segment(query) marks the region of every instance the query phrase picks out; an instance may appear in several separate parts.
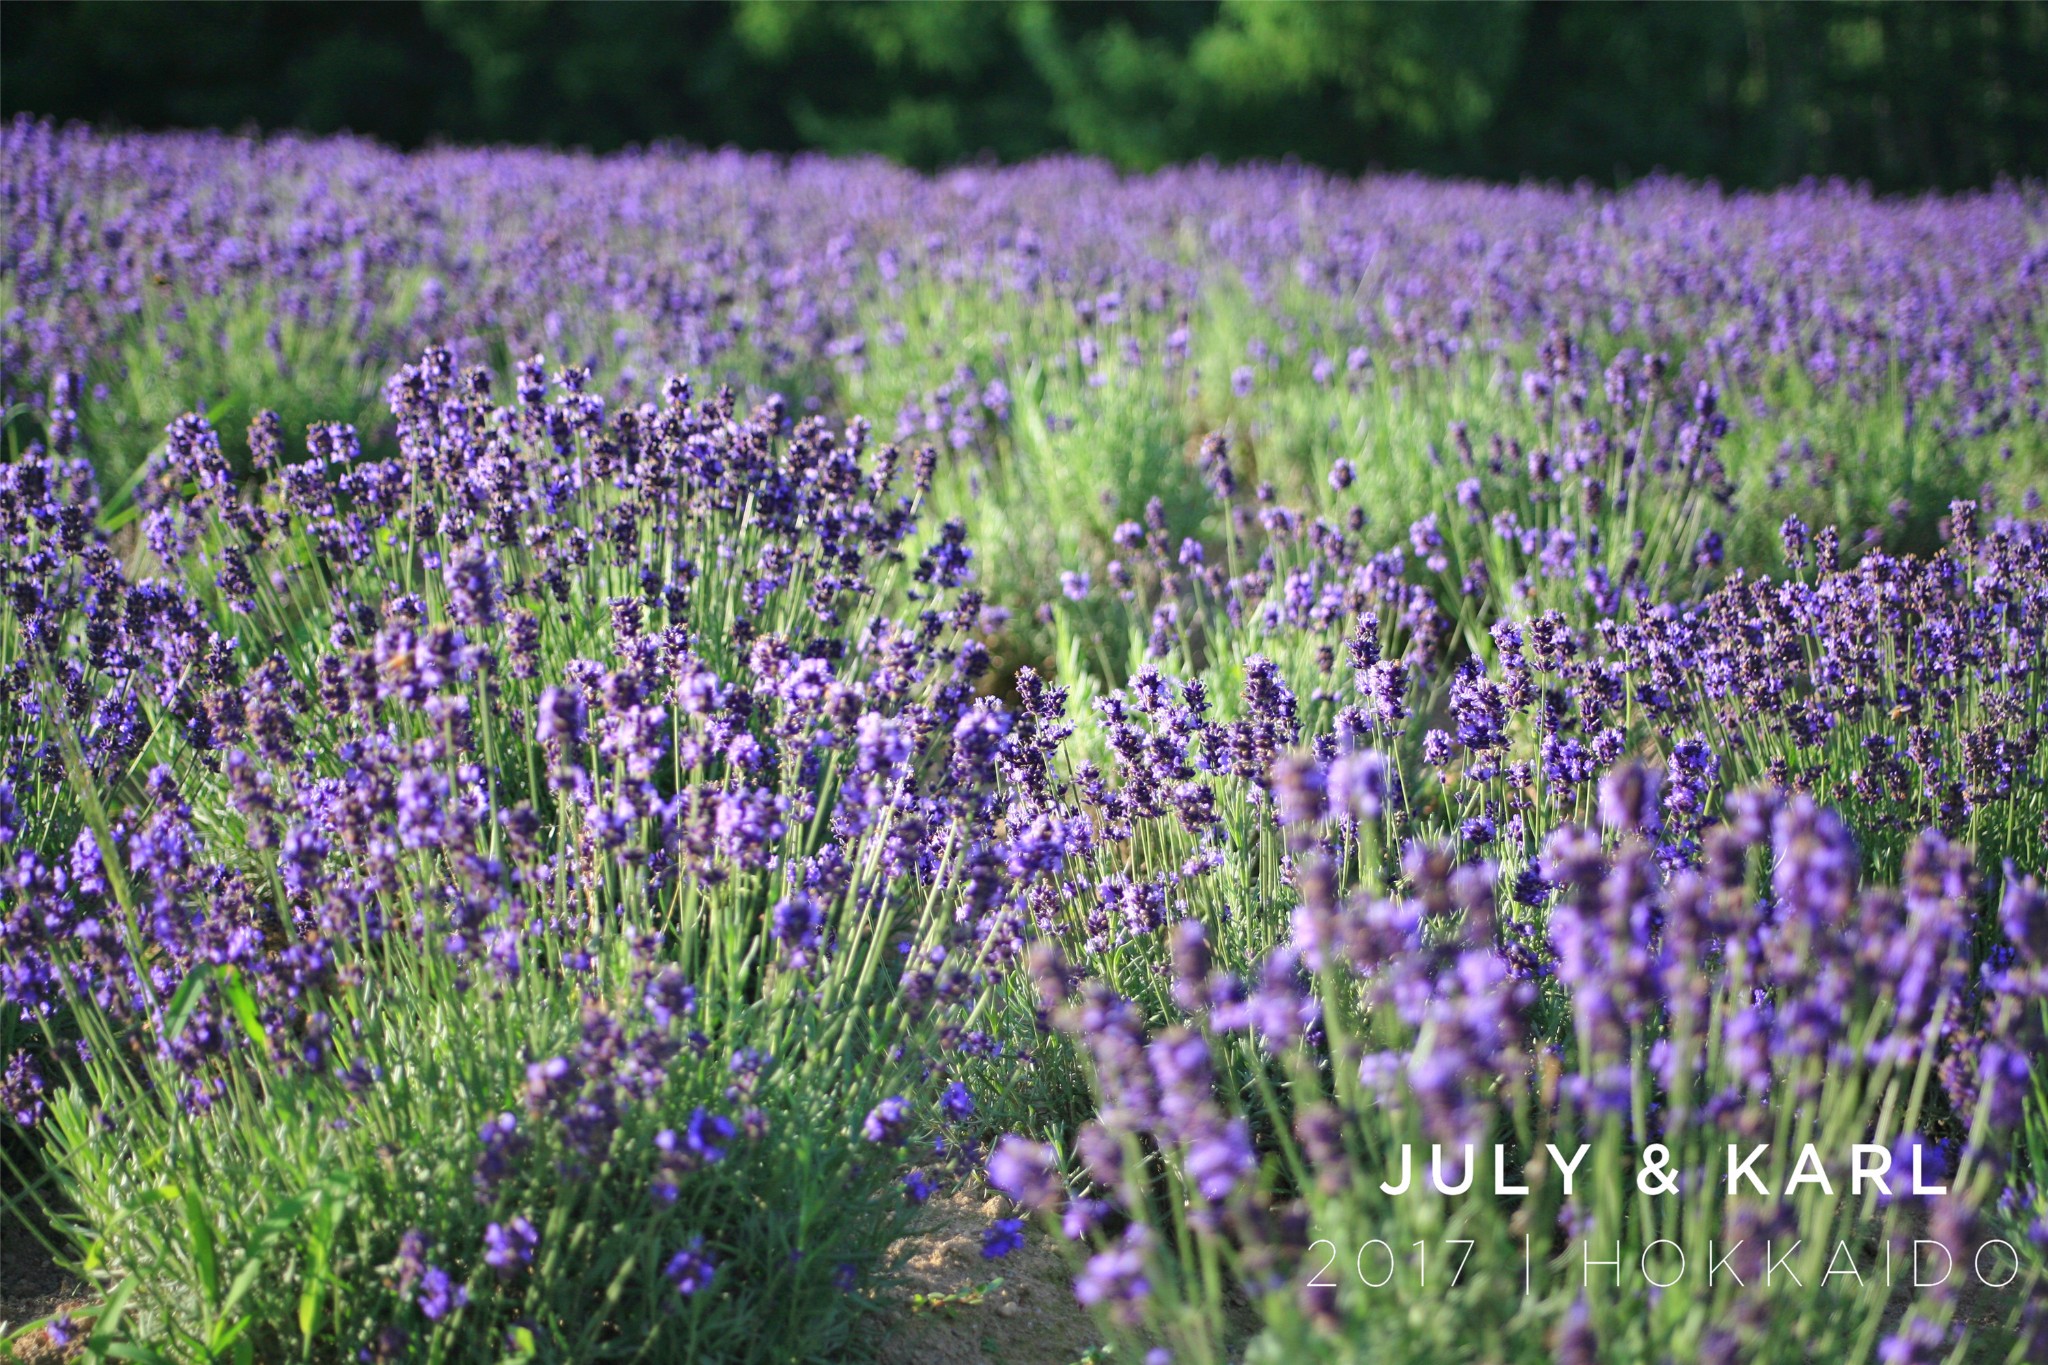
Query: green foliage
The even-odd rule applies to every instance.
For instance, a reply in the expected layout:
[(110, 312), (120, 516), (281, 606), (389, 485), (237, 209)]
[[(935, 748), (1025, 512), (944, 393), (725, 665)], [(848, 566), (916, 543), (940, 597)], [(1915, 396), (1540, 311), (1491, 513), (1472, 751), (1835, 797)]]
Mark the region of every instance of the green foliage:
[(1969, 185), (2048, 169), (2048, 9), (2037, 3), (1803, 4), (1758, 0), (1713, 6), (1322, 4), (1291, 0), (1063, 5), (1045, 1), (822, 4), (807, 0), (602, 5), (540, 0), (329, 6), (76, 0), (9, 10), (0, 108), (153, 126), (238, 125), (355, 130), (410, 145), (437, 137), (613, 147), (664, 138), (782, 150), (872, 151), (921, 166), (1079, 149), (1137, 168), (1196, 158), (1297, 157), (1349, 170), (1374, 165), (1483, 176), (1617, 179), (1662, 169), (1749, 185), (1836, 173), (1892, 189)]
[[(831, 1282), (843, 1264), (868, 1270), (900, 1219), (887, 1164), (864, 1159), (855, 1132), (885, 1077), (796, 1060), (767, 1074), (757, 1092), (766, 1138), (736, 1143), (728, 1161), (694, 1173), (670, 1206), (651, 1198), (645, 1185), (659, 1129), (684, 1127), (694, 1106), (721, 1107), (733, 1041), (766, 1038), (763, 1009), (721, 1011), (714, 1043), (675, 1066), (656, 1103), (632, 1109), (600, 1168), (572, 1181), (550, 1175), (578, 1158), (552, 1146), (534, 1153), (529, 1172), (482, 1198), (471, 1184), (478, 1128), (502, 1111), (515, 1111), (526, 1062), (575, 1048), (586, 1002), (629, 1003), (635, 962), (615, 938), (587, 974), (556, 960), (535, 961), (518, 981), (469, 987), (458, 971), (424, 954), (332, 996), (334, 1021), (350, 1061), (385, 1079), (354, 1094), (307, 1074), (236, 1067), (206, 1112), (183, 1113), (187, 1081), (168, 1061), (120, 1061), (115, 1038), (54, 1102), (46, 1160), (60, 1177), (88, 1277), (128, 1292), (98, 1309), (98, 1336), (152, 1342), (171, 1359), (229, 1359), (239, 1343), (261, 1360), (330, 1359), (334, 1342), (370, 1340), (386, 1324), (410, 1331), (421, 1360), (497, 1359), (513, 1320), (547, 1351), (512, 1352), (526, 1359), (796, 1359), (842, 1350), (864, 1304)], [(432, 1325), (390, 1292), (400, 1233), (421, 1230), (430, 1256), (473, 1284), (473, 1304)], [(513, 1277), (511, 1299), (482, 1293), (494, 1273), (472, 1258), (487, 1223), (525, 1216), (540, 1233), (540, 1257)], [(712, 1289), (685, 1301), (660, 1279), (663, 1261), (700, 1234), (720, 1267)], [(826, 1021), (782, 1004), (773, 1027), (799, 1052)], [(126, 1095), (120, 1107), (101, 1111), (88, 1095)]]

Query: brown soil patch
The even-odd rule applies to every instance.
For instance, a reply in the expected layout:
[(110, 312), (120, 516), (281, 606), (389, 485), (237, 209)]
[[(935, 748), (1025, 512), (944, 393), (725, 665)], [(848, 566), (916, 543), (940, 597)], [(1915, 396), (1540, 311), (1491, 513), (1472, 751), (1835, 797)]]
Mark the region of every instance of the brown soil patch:
[[(890, 1261), (898, 1270), (900, 1287), (882, 1328), (877, 1359), (886, 1365), (1073, 1365), (1101, 1345), (1101, 1336), (1073, 1295), (1071, 1273), (1053, 1235), (1028, 1221), (1025, 1246), (998, 1260), (983, 1259), (981, 1234), (995, 1218), (1013, 1214), (1006, 1200), (981, 1192), (935, 1197), (924, 1207), (911, 1234), (890, 1246)], [(915, 1295), (964, 1296), (968, 1301), (917, 1305)], [(990, 1281), (1000, 1277), (1001, 1285), (982, 1293)]]
[(0, 1360), (27, 1365), (50, 1365), (76, 1357), (77, 1348), (58, 1348), (40, 1328), (11, 1343), (7, 1340), (21, 1330), (22, 1325), (88, 1302), (82, 1285), (53, 1262), (39, 1239), (29, 1230), (0, 1210)]

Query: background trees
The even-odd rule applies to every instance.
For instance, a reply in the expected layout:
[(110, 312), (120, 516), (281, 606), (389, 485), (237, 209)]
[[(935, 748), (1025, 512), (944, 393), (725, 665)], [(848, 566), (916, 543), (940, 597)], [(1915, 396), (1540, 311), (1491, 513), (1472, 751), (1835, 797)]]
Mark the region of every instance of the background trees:
[(1889, 190), (1964, 186), (2048, 171), (2048, 8), (2036, 3), (1804, 4), (1759, 0), (1705, 7), (1514, 0), (1487, 6), (1120, 0), (1094, 5), (946, 0), (908, 6), (719, 0), (672, 4), (502, 0), (335, 6), (77, 1), (8, 7), (0, 28), (0, 108), (147, 127), (209, 125), (358, 131), (406, 146), (430, 140), (543, 142), (603, 149), (660, 139), (783, 150), (873, 151), (921, 167), (1077, 149), (1135, 169), (1208, 155), (1224, 160), (1294, 156), (1331, 167), (1616, 182), (1660, 169), (1744, 186), (1839, 174)]

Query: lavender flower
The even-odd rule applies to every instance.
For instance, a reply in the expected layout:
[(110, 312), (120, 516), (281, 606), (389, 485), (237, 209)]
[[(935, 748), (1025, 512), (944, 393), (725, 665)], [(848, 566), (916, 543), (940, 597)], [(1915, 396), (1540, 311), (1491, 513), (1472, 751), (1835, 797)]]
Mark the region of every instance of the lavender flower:
[(990, 1157), (987, 1170), (989, 1183), (1021, 1206), (1035, 1212), (1048, 1212), (1057, 1206), (1064, 1194), (1054, 1153), (1050, 1147), (1009, 1134), (998, 1141)]
[(1025, 1239), (1024, 1225), (1020, 1219), (999, 1219), (983, 1232), (981, 1252), (984, 1259), (1000, 1259), (1023, 1247)]
[(469, 1293), (466, 1286), (453, 1282), (447, 1272), (436, 1266), (428, 1265), (420, 1277), (420, 1290), (417, 1301), (422, 1312), (430, 1322), (435, 1322), (469, 1305)]
[(666, 1263), (662, 1273), (682, 1297), (689, 1298), (709, 1287), (716, 1273), (717, 1266), (714, 1260), (702, 1250), (704, 1239), (700, 1236), (692, 1239), (688, 1246), (674, 1254)]
[(485, 1262), (502, 1278), (510, 1278), (523, 1268), (531, 1265), (538, 1242), (538, 1233), (528, 1219), (521, 1215), (512, 1218), (508, 1224), (490, 1223), (484, 1232)]
[(1141, 1224), (1128, 1229), (1120, 1246), (1092, 1255), (1075, 1283), (1075, 1297), (1086, 1307), (1103, 1306), (1127, 1326), (1135, 1326), (1140, 1320), (1140, 1308), (1152, 1292), (1145, 1266), (1146, 1235)]
[(869, 1142), (886, 1146), (901, 1146), (907, 1137), (911, 1114), (910, 1105), (902, 1097), (889, 1097), (873, 1108), (863, 1122), (861, 1130), (863, 1138)]

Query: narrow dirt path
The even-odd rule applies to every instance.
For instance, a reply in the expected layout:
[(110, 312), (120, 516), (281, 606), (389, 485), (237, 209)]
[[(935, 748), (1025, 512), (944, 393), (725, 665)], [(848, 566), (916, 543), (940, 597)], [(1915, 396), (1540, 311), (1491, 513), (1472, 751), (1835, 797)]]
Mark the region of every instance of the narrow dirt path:
[(898, 1303), (883, 1330), (878, 1359), (885, 1365), (1072, 1365), (1102, 1343), (1091, 1320), (1073, 1296), (1070, 1271), (1058, 1245), (1042, 1228), (1030, 1225), (1024, 1247), (993, 1261), (982, 1256), (982, 1231), (1010, 1211), (1006, 1200), (986, 1194), (961, 1193), (930, 1200), (912, 1233), (891, 1246), (890, 1255), (905, 1279)]

